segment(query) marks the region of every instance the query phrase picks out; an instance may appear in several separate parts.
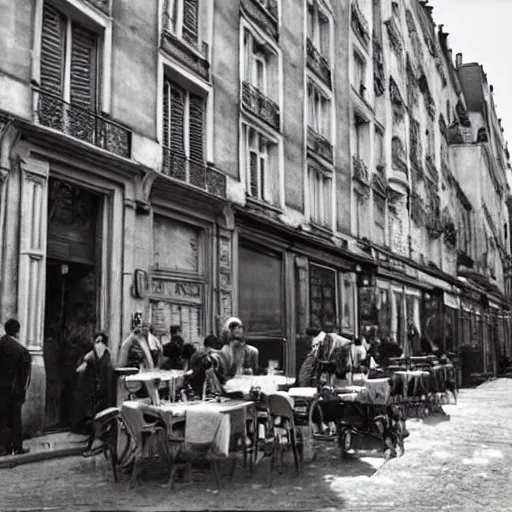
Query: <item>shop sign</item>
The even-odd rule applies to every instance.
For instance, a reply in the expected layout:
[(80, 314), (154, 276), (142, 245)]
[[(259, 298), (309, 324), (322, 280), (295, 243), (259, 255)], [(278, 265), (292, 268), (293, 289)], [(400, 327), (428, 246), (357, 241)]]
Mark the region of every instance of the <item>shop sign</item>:
[(454, 309), (460, 309), (460, 300), (458, 296), (453, 295), (446, 292), (444, 292), (444, 303), (445, 305)]

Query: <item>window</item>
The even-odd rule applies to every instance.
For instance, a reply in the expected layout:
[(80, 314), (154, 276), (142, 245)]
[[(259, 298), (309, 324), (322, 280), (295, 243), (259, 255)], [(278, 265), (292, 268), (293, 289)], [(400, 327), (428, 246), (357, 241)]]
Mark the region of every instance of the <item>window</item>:
[(354, 283), (350, 274), (341, 274), (342, 286), (342, 329), (350, 333), (354, 333), (354, 297), (355, 299), (354, 290)]
[(153, 222), (154, 264), (152, 281), (151, 320), (157, 332), (168, 332), (169, 325), (181, 325), (184, 337), (188, 342), (200, 344), (204, 336), (205, 312), (209, 290), (207, 244), (207, 234), (203, 226), (197, 226), (177, 219), (155, 214)]
[(462, 213), (463, 217), (463, 231), (462, 235), (463, 245), (463, 250), (467, 255), (471, 256), (471, 245), (472, 235), (471, 216), (471, 212), (464, 209)]
[(168, 13), (169, 21), (169, 25), (168, 29), (174, 34), (190, 43), (197, 44), (198, 42), (198, 14), (199, 0), (169, 0), (169, 8)]
[(425, 133), (426, 133), (427, 145), (427, 156), (430, 156), (434, 161), (435, 155), (435, 137), (434, 130), (432, 122), (429, 122), (429, 125)]
[(322, 10), (316, 0), (308, 0), (308, 37), (316, 48), (325, 59), (330, 60), (330, 37), (329, 18)]
[(363, 118), (356, 114), (354, 124), (354, 134), (355, 156), (361, 159), (365, 162), (367, 161), (367, 154), (369, 130), (369, 123)]
[(331, 138), (331, 104), (329, 99), (323, 95), (319, 88), (311, 82), (308, 85), (308, 125), (315, 131), (324, 137), (329, 141)]
[(239, 315), (244, 324), (244, 330), (249, 334), (282, 335), (283, 327), (283, 290), (282, 259), (279, 254), (267, 253), (262, 249), (243, 244), (239, 248), (239, 270), (238, 274), (239, 306)]
[(309, 270), (310, 304), (310, 327), (317, 328), (329, 332), (335, 330), (337, 326), (336, 285), (336, 272), (332, 269), (310, 264)]
[(360, 194), (356, 193), (356, 206), (357, 234), (358, 238), (368, 237), (368, 198), (367, 198)]
[(170, 170), (177, 173), (185, 171), (184, 162), (191, 162), (204, 166), (204, 138), (206, 101), (203, 97), (193, 94), (177, 84), (166, 79), (164, 83), (163, 106), (163, 136), (162, 143), (165, 147), (167, 162), (164, 157), (164, 166), (172, 165)]
[[(62, 14), (51, 5), (45, 2), (43, 9), (40, 70), (40, 84), (42, 89), (62, 99), (67, 102), (89, 110), (96, 111), (99, 103), (100, 65), (100, 39), (98, 34)], [(86, 129), (82, 125), (84, 120), (80, 112), (69, 110), (66, 114), (70, 117), (69, 124), (76, 125), (76, 129)], [(59, 117), (64, 115), (62, 111), (55, 109), (54, 115)], [(72, 118), (77, 115), (77, 119)]]
[(328, 171), (322, 170), (315, 166), (310, 165), (308, 169), (308, 187), (311, 221), (330, 228), (332, 227), (332, 174)]
[(384, 174), (385, 168), (385, 157), (384, 138), (384, 134), (380, 129), (376, 128), (375, 131), (375, 161), (376, 169), (382, 174)]
[(278, 160), (277, 157), (277, 144), (262, 133), (249, 125), (243, 125), (243, 138), (242, 142), (243, 146), (243, 160), (242, 164), (245, 172), (247, 194), (253, 198), (274, 204), (279, 202)]
[(266, 96), (277, 101), (277, 88), (276, 83), (278, 75), (277, 68), (277, 55), (269, 49), (269, 45), (255, 37), (255, 35), (245, 27), (244, 34), (243, 72), (242, 74), (243, 80), (253, 86)]
[(366, 63), (363, 57), (358, 52), (354, 52), (353, 57), (353, 85), (357, 92), (362, 96), (364, 96), (366, 89)]
[(385, 232), (386, 208), (385, 199), (377, 194), (374, 194), (373, 201), (373, 209), (374, 231), (374, 239), (375, 243), (384, 246), (386, 241)]

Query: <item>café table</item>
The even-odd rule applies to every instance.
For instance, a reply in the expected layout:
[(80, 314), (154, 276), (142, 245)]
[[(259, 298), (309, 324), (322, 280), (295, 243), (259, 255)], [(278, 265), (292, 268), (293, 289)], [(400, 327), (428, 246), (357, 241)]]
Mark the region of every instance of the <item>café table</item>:
[(225, 392), (242, 392), (244, 396), (249, 396), (251, 388), (260, 388), (262, 393), (268, 395), (279, 391), (281, 387), (292, 386), (297, 379), (284, 376), (285, 375), (264, 375), (260, 376), (248, 375), (240, 375), (228, 380), (224, 385)]
[(129, 387), (130, 383), (142, 383), (146, 388), (149, 396), (153, 404), (157, 405), (160, 404), (160, 396), (158, 390), (162, 383), (168, 383), (170, 391), (170, 395), (171, 401), (174, 401), (176, 388), (183, 383), (185, 371), (181, 370), (157, 370), (143, 371), (133, 375), (125, 376), (125, 384)]

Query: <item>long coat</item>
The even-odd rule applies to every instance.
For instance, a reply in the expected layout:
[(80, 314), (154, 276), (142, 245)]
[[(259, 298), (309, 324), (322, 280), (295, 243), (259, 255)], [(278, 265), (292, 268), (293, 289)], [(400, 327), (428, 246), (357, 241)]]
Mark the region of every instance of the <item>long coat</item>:
[(86, 367), (85, 371), (79, 375), (75, 392), (74, 401), (73, 430), (81, 430), (81, 426), (88, 420), (92, 419), (96, 413), (106, 408), (110, 405), (113, 388), (113, 370), (110, 352), (107, 348), (100, 359), (93, 349), (92, 356)]
[(31, 373), (31, 356), (28, 350), (15, 339), (11, 336), (6, 334), (0, 338), (0, 404), (20, 404), (24, 403), (26, 396), (26, 390), (30, 381)]

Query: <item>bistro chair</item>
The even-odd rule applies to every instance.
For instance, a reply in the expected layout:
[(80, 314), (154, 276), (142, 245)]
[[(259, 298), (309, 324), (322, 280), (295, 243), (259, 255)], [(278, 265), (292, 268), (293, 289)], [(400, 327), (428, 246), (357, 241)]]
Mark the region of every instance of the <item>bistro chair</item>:
[(138, 480), (138, 475), (144, 461), (152, 458), (155, 454), (169, 466), (170, 457), (168, 450), (166, 435), (166, 427), (159, 416), (147, 410), (144, 411), (140, 402), (128, 401), (123, 404), (121, 411), (121, 415), (127, 429), (135, 444), (134, 459), (131, 481), (132, 487)]
[(283, 468), (283, 457), (285, 452), (291, 449), (293, 454), (296, 472), (300, 474), (302, 468), (303, 450), (302, 441), (298, 439), (300, 435), (295, 423), (293, 405), (293, 400), (286, 393), (278, 392), (268, 396), (268, 409), (273, 429), (273, 448), (268, 476), (268, 482), (271, 487), (272, 481), (274, 466), (278, 462), (278, 470), (281, 475)]

